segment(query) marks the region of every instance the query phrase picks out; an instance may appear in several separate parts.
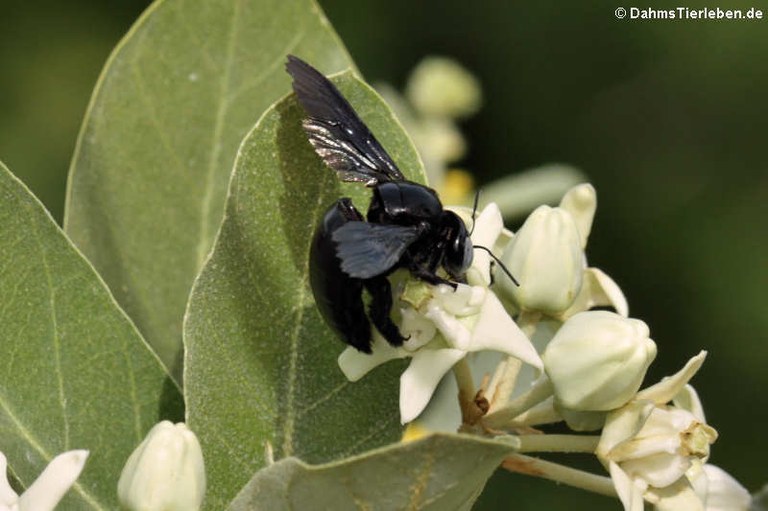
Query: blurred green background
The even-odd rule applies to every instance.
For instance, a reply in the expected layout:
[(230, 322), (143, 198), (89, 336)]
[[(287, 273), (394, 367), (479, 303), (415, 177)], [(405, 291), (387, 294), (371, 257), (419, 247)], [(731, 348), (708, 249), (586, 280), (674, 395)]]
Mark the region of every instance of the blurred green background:
[[(726, 469), (753, 492), (768, 480), (762, 457), (768, 454), (763, 434), (768, 416), (768, 226), (768, 21), (664, 21), (616, 20), (614, 11), (622, 2), (457, 2), (389, 0), (324, 0), (320, 2), (367, 79), (403, 86), (409, 70), (426, 54), (453, 56), (481, 78), (485, 99), (482, 111), (463, 125), (471, 150), (463, 165), (474, 172), (479, 183), (554, 160), (582, 168), (598, 190), (599, 207), (589, 246), (590, 262), (615, 278), (629, 299), (631, 314), (647, 322), (660, 351), (647, 380), (652, 382), (677, 370), (702, 347), (711, 355), (694, 382), (704, 402), (709, 421), (721, 433), (710, 460)], [(124, 0), (62, 2), (3, 0), (0, 22), (0, 159), (27, 183), (60, 222), (68, 164), (91, 90), (108, 54), (149, 2)], [(618, 509), (613, 500), (502, 472), (494, 477), (478, 509)], [(685, 7), (762, 8), (768, 17), (768, 2), (722, 2), (717, 5), (688, 1)], [(636, 6), (677, 7), (659, 3)]]

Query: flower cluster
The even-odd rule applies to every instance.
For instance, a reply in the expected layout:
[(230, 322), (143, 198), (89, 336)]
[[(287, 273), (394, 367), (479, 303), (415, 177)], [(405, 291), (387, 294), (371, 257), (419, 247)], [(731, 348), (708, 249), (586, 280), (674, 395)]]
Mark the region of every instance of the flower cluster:
[[(400, 378), (400, 410), (403, 423), (416, 421), (406, 437), (423, 430), (424, 419), (420, 417), (443, 376), (453, 367), (460, 395), (471, 394), (485, 401), (480, 415), (466, 414), (460, 397), (462, 430), (491, 435), (515, 433), (523, 446), (530, 442), (528, 433), (536, 432), (534, 445), (546, 445), (548, 438), (533, 427), (563, 421), (574, 431), (601, 431), (598, 437), (554, 435), (552, 450), (577, 451), (586, 443), (610, 474), (611, 484), (627, 510), (641, 511), (646, 500), (660, 509), (714, 509), (724, 501), (734, 509), (746, 509), (748, 494), (729, 475), (706, 463), (717, 432), (706, 423), (700, 401), (688, 383), (704, 361), (706, 351), (692, 358), (680, 372), (640, 391), (647, 371), (658, 351), (645, 322), (630, 317), (627, 302), (620, 288), (605, 272), (588, 265), (585, 251), (596, 209), (596, 192), (590, 184), (581, 184), (568, 191), (556, 207), (542, 206), (534, 210), (515, 234), (505, 229), (496, 204), (489, 204), (477, 215), (463, 207), (455, 209), (473, 229), (472, 242), (499, 254), (503, 268), (484, 252), (477, 251), (464, 286), (431, 286), (402, 273), (392, 285), (399, 327), (408, 339), (401, 348), (392, 348), (375, 332), (372, 356), (347, 348), (338, 359), (346, 378), (357, 381), (375, 366), (395, 358), (411, 357), (411, 363)], [(502, 354), (475, 394), (472, 378), (465, 375), (474, 368), (472, 353), (491, 350)], [(506, 269), (519, 281), (519, 287), (505, 274)], [(592, 310), (596, 307), (611, 307), (615, 312)]]

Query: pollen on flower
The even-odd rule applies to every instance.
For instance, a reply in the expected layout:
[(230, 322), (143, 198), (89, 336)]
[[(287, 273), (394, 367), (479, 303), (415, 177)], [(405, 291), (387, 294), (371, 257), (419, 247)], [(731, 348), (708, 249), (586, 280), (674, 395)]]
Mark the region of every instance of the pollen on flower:
[(432, 432), (426, 428), (418, 422), (411, 422), (406, 425), (402, 435), (401, 442), (405, 443), (421, 439), (429, 435)]

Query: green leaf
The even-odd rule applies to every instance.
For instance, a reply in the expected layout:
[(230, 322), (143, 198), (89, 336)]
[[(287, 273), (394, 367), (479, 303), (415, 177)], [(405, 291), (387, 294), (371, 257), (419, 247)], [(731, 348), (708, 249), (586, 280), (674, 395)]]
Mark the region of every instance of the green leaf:
[(289, 79), (283, 68), (287, 53), (296, 53), (327, 73), (350, 67), (349, 57), (317, 5), (311, 0), (209, 0), (205, 1), (161, 0), (152, 5), (115, 49), (97, 85), (78, 142), (71, 170), (65, 217), (65, 230), (99, 271), (123, 307), (174, 374), (181, 376), (181, 324), (191, 285), (209, 251), (221, 221), (227, 186), (239, 143), (268, 106), (290, 90)]
[(442, 511), (469, 510), (488, 479), (512, 448), (505, 444), (469, 436), (441, 434), (413, 442), (397, 444), (338, 462), (319, 466), (311, 466), (295, 458), (284, 459), (258, 472), (230, 505), (228, 511), (274, 511), (298, 509), (332, 509), (336, 511), (368, 509), (375, 510), (427, 510)]
[(118, 306), (93, 268), (73, 246), (39, 202), (18, 179), (0, 163), (0, 326), (0, 449), (7, 457), (13, 473), (24, 487), (29, 486), (54, 456), (69, 449), (89, 449), (90, 455), (83, 474), (58, 509), (116, 509), (116, 484), (123, 464), (149, 428), (162, 418), (181, 413), (181, 397), (159, 360)]
[[(308, 253), (313, 230), (326, 210), (343, 194), (338, 179), (313, 151), (301, 127), (303, 113), (291, 95), (268, 111), (242, 143), (228, 197), (225, 219), (213, 251), (193, 289), (185, 323), (185, 392), (190, 426), (198, 433), (204, 449), (210, 490), (205, 500), (212, 509), (221, 509), (264, 463), (265, 444), (269, 442), (278, 457), (297, 456), (312, 462), (332, 460), (396, 440), (400, 434), (397, 378), (403, 366), (390, 362), (354, 385), (347, 382), (335, 362), (344, 345), (329, 331), (316, 310), (308, 284)], [(335, 81), (409, 179), (424, 181), (423, 170), (414, 148), (388, 108), (369, 87), (346, 72)], [(343, 191), (365, 212), (371, 191), (360, 184), (346, 184)]]

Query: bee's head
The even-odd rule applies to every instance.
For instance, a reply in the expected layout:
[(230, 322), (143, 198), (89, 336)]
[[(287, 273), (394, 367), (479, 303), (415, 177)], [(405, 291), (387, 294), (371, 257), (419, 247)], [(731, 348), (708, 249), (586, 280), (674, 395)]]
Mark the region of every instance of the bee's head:
[(473, 257), (473, 248), (470, 236), (463, 221), (452, 211), (444, 210), (441, 216), (440, 227), (440, 233), (442, 240), (445, 244), (445, 253), (442, 262), (443, 267), (450, 276), (456, 280), (463, 281), (463, 276), (472, 263)]
[[(473, 245), (471, 237), (471, 231), (468, 231), (464, 223), (458, 215), (448, 210), (444, 210), (441, 216), (440, 240), (444, 243), (445, 251), (442, 262), (443, 267), (452, 279), (459, 282), (466, 282), (465, 274), (473, 262), (473, 249), (479, 249), (485, 251), (517, 287), (519, 283), (502, 262), (489, 248), (481, 245)], [(472, 215), (474, 231), (474, 219), (477, 206), (477, 197)], [(491, 284), (494, 278), (491, 277)]]

